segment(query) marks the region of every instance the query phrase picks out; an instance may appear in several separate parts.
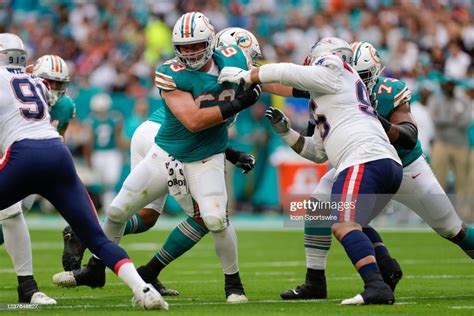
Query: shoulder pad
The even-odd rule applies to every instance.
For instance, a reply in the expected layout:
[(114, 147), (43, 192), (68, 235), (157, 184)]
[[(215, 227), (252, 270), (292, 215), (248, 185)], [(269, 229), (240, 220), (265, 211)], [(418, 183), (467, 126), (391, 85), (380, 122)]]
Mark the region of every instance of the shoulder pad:
[(319, 57), (314, 61), (312, 65), (317, 66), (335, 67), (340, 68), (344, 66), (343, 64), (344, 64), (342, 60), (337, 56), (329, 54), (328, 55), (324, 55)]
[(392, 100), (394, 108), (411, 100), (411, 92), (408, 88), (405, 82), (399, 80), (394, 78), (387, 78), (382, 79), (378, 85), (377, 94), (381, 95), (385, 95), (387, 98)]
[(175, 59), (173, 59), (166, 62), (157, 68), (155, 72), (155, 84), (158, 88), (162, 90), (171, 91), (177, 89), (176, 81), (175, 78), (178, 73), (185, 70), (187, 68)]

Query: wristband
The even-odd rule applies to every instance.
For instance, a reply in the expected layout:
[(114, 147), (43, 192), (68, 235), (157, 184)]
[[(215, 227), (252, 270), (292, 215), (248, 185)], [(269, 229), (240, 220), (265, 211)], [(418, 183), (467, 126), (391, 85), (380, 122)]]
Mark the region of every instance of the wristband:
[(280, 134), (280, 135), (285, 142), (290, 146), (293, 146), (297, 142), (301, 135), (292, 129), (290, 129), (287, 133), (283, 134)]

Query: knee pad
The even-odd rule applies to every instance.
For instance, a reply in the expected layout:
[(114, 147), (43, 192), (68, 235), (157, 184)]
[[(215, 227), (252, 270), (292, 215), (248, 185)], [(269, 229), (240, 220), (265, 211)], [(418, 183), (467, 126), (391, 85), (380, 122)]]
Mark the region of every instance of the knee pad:
[(221, 217), (210, 215), (202, 217), (202, 218), (205, 224), (209, 231), (214, 232), (218, 232), (223, 230), (228, 226), (228, 222), (226, 218), (225, 217)]
[(21, 202), (18, 202), (3, 210), (0, 210), (0, 222), (7, 219), (17, 216), (22, 213)]
[(112, 221), (118, 223), (125, 223), (133, 216), (134, 212), (133, 210), (121, 209), (112, 205), (107, 208), (107, 217)]

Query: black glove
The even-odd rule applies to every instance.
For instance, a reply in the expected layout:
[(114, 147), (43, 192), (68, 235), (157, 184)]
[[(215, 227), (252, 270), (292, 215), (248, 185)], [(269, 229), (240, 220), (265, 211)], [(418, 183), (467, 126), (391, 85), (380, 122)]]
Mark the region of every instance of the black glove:
[(290, 124), (289, 120), (284, 113), (277, 109), (272, 107), (271, 107), (266, 110), (265, 115), (270, 121), (272, 125), (272, 127), (276, 132), (280, 134), (284, 134), (288, 132), (290, 128)]
[(238, 87), (235, 96), (234, 100), (226, 103), (219, 107), (223, 118), (225, 120), (230, 117), (234, 115), (256, 103), (260, 96), (261, 92), (261, 85), (255, 83), (245, 90), (243, 81)]
[(242, 173), (246, 174), (247, 173), (254, 169), (256, 162), (255, 158), (253, 155), (242, 152), (238, 159), (237, 163), (234, 165), (244, 171)]
[(245, 90), (244, 87), (245, 83), (241, 82), (239, 85), (235, 95), (235, 99), (233, 99), (239, 102), (246, 108), (256, 103), (260, 96), (262, 89), (261, 85), (257, 84), (253, 84)]
[(228, 160), (237, 167), (243, 170), (244, 175), (245, 174), (251, 171), (255, 167), (256, 161), (254, 156), (237, 150), (231, 147), (228, 147), (225, 152), (226, 156), (227, 161)]

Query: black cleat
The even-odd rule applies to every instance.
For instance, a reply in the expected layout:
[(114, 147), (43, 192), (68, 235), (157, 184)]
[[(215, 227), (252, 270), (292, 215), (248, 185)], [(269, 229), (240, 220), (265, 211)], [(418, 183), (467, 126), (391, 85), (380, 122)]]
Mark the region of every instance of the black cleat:
[(364, 291), (352, 298), (348, 299), (342, 301), (341, 305), (370, 305), (374, 304), (383, 305), (390, 305), (394, 304), (395, 300), (394, 294), (390, 287), (383, 281), (379, 273), (371, 275), (364, 286)]
[(71, 271), (65, 271), (55, 274), (52, 279), (54, 284), (63, 287), (67, 287), (67, 288), (79, 286), (88, 286), (92, 288), (104, 287), (106, 278), (105, 270), (105, 266), (100, 259), (98, 259), (92, 256), (87, 265), (80, 269), (75, 270)]
[(227, 275), (229, 274), (225, 274), (225, 288), (226, 301), (229, 303), (244, 303), (249, 302), (245, 294), (243, 286), (240, 278), (239, 271), (238, 273)]
[(27, 280), (19, 284), (17, 289), (18, 293), (19, 303), (30, 303), (32, 297), (34, 293), (39, 292), (38, 286), (35, 280), (33, 279), (34, 278)]
[(385, 258), (376, 261), (379, 267), (380, 272), (385, 283), (394, 291), (399, 281), (402, 279), (403, 273), (400, 266), (397, 261), (393, 258)]
[(294, 289), (289, 290), (280, 294), (280, 297), (284, 300), (291, 300), (314, 299), (323, 299), (327, 298), (327, 291), (326, 284), (325, 282), (319, 286), (319, 282), (317, 287), (309, 284), (305, 284), (298, 286)]
[(390, 305), (394, 304), (395, 300), (393, 292), (388, 285), (382, 282), (378, 282), (370, 285), (370, 283), (365, 285), (365, 290), (361, 295), (364, 300), (365, 304), (386, 304)]
[(150, 284), (163, 296), (178, 296), (179, 294), (179, 292), (175, 290), (166, 288), (166, 287), (157, 277), (155, 280), (148, 282), (146, 280), (144, 281)]
[(81, 262), (86, 248), (83, 244), (77, 237), (72, 230), (70, 226), (67, 226), (63, 231), (64, 248), (62, 258), (62, 263), (64, 271), (71, 271), (76, 270), (81, 268)]

